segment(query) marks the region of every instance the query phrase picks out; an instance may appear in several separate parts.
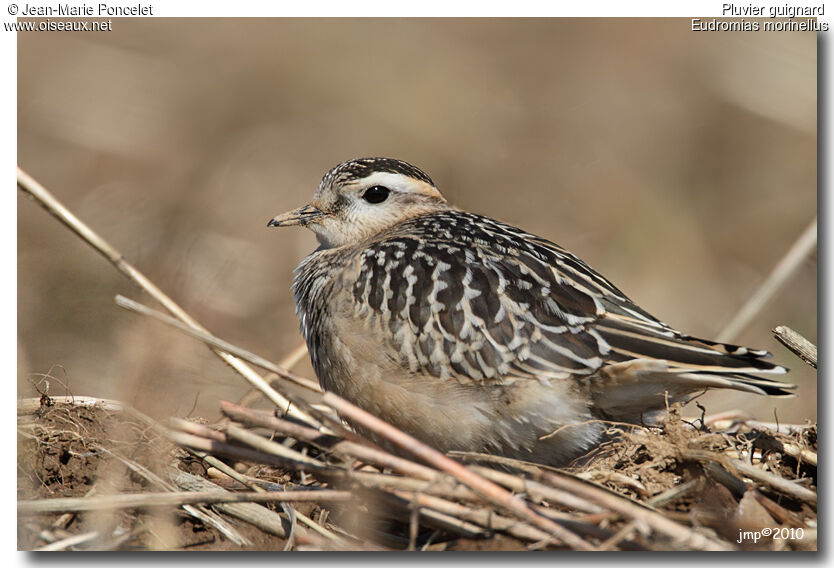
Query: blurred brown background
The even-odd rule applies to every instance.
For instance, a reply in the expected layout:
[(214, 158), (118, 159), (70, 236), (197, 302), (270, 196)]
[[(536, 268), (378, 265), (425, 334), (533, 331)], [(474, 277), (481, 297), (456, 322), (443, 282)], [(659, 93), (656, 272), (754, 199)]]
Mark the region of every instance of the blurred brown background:
[[(316, 246), (311, 232), (265, 228), (272, 215), (307, 202), (324, 172), (344, 159), (371, 154), (402, 158), (427, 170), (453, 204), (525, 227), (574, 251), (656, 316), (688, 333), (709, 337), (718, 333), (816, 214), (816, 35), (811, 33), (694, 33), (686, 20), (527, 20), (142, 19), (114, 21), (111, 33), (19, 33), (19, 163), (215, 334), (276, 361), (301, 341), (289, 290), (293, 267)], [(117, 292), (145, 302), (150, 300), (34, 203), (19, 198), (18, 383), (20, 396), (32, 396), (40, 373), (53, 375), (51, 395), (70, 393), (122, 399), (155, 416), (190, 413), (215, 419), (218, 399), (238, 399), (248, 387), (197, 341), (114, 306)], [(709, 412), (742, 407), (764, 420), (797, 421), (816, 418), (816, 374), (770, 338), (771, 327), (787, 324), (817, 342), (817, 264), (813, 257), (738, 339), (740, 343), (771, 350), (799, 385), (798, 398), (782, 400), (722, 392), (703, 397)], [(306, 361), (299, 371), (313, 376)]]

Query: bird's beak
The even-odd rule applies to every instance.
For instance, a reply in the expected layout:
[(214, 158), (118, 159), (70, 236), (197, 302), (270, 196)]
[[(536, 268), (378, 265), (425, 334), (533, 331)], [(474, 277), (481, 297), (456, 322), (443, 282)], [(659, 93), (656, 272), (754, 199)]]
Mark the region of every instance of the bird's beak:
[(277, 227), (297, 225), (305, 226), (311, 221), (319, 217), (324, 216), (323, 212), (312, 205), (308, 204), (297, 209), (277, 215), (268, 222), (268, 227)]

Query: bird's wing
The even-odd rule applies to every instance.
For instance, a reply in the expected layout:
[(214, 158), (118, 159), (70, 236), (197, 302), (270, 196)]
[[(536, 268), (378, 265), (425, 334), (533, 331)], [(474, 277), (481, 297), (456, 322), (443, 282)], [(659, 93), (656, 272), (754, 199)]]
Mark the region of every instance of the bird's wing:
[[(670, 372), (731, 374), (743, 380), (747, 372), (784, 372), (783, 368), (762, 360), (768, 353), (691, 338), (672, 329), (637, 306), (616, 287), (573, 254), (548, 241), (491, 219), (455, 211), (418, 218), (399, 231), (362, 249), (359, 260), (362, 264), (352, 289), (363, 316), (383, 326), (401, 356), (400, 364), (409, 371), (467, 382), (506, 377), (545, 380), (595, 374), (604, 366), (634, 359), (664, 360)], [(783, 384), (750, 376), (750, 381)]]
[[(434, 240), (422, 240), (408, 236), (387, 239), (364, 249), (361, 255), (362, 265), (352, 291), (360, 307), (358, 317), (385, 329), (381, 336), (392, 338), (392, 348), (401, 354), (400, 364), (409, 371), (466, 382), (512, 376), (545, 379), (565, 378), (572, 375), (591, 374), (602, 366), (605, 343), (597, 333), (582, 324), (586, 319), (568, 322), (569, 317), (537, 282), (525, 266), (480, 247), (470, 247)], [(584, 296), (576, 295), (576, 301), (586, 301)]]
[[(678, 382), (685, 390), (700, 387), (722, 387), (775, 396), (790, 396), (794, 385), (751, 374), (766, 373), (784, 374), (788, 369), (765, 360), (772, 356), (767, 350), (760, 350), (698, 338), (684, 334), (659, 320), (638, 306), (614, 285), (573, 254), (553, 243), (529, 234), (525, 240), (536, 260), (555, 266), (562, 285), (583, 291), (596, 301), (596, 320), (587, 324), (604, 339), (609, 349), (605, 355), (605, 366), (612, 371), (604, 376), (618, 376), (617, 370), (633, 361), (644, 362), (636, 368), (659, 369), (667, 382)], [(639, 382), (656, 371), (641, 374), (626, 373), (619, 376), (634, 376)]]

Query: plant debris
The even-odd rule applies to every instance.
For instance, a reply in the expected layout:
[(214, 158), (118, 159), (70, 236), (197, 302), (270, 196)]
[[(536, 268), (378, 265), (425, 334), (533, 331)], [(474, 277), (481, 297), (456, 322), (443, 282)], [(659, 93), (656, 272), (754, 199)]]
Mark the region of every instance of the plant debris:
[[(120, 411), (86, 400), (81, 404), (68, 399), (46, 405), (36, 399), (21, 402), (19, 416), (20, 463), (18, 489), (21, 511), (32, 501), (69, 497), (107, 503), (107, 495), (137, 494), (128, 507), (115, 503), (108, 510), (25, 514), (19, 527), (20, 549), (54, 546), (85, 550), (187, 549), (406, 550), (508, 550), (585, 548), (595, 550), (816, 550), (817, 428), (813, 424), (775, 431), (749, 427), (744, 421), (686, 422), (675, 405), (661, 425), (652, 428), (611, 426), (612, 439), (579, 465), (563, 470), (479, 454), (452, 455), (473, 474), (509, 493), (546, 524), (523, 516), (445, 471), (384, 450), (355, 436), (348, 439), (262, 411), (223, 402), (221, 408), (228, 420), (213, 426), (200, 421), (173, 420), (165, 427), (126, 407)], [(257, 495), (247, 517), (209, 498), (222, 492), (287, 494)], [(174, 501), (188, 489), (207, 496), (207, 503), (196, 507), (212, 521), (188, 513), (196, 505), (161, 504), (159, 491), (170, 491)], [(184, 488), (182, 475), (205, 480), (201, 488)], [(278, 519), (271, 530), (262, 518)]]

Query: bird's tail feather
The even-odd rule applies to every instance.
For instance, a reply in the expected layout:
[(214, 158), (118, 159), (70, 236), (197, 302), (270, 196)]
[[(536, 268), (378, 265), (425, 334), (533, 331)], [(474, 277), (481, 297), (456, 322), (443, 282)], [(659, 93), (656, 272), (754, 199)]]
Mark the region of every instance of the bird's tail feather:
[(792, 397), (795, 385), (780, 382), (770, 378), (756, 376), (727, 369), (723, 372), (705, 371), (674, 367), (665, 361), (654, 359), (632, 359), (618, 363), (614, 363), (600, 369), (597, 376), (600, 381), (591, 380), (591, 389), (595, 408), (604, 416), (618, 421), (641, 423), (675, 402), (686, 402), (701, 391), (711, 388), (722, 388), (778, 397)]
[(667, 362), (671, 371), (687, 371), (744, 376), (749, 373), (783, 374), (787, 372), (786, 368), (766, 360), (772, 354), (763, 350), (756, 350), (735, 345), (716, 342), (681, 334), (669, 328), (650, 328), (638, 323), (615, 317), (610, 317), (600, 321), (594, 328), (604, 338), (611, 348), (613, 360), (626, 361), (632, 359), (655, 359)]
[(656, 399), (666, 389), (671, 400), (682, 399), (689, 394), (708, 388), (724, 388), (772, 396), (792, 396), (796, 386), (758, 375), (763, 374), (784, 374), (788, 369), (765, 359), (772, 357), (769, 352), (684, 335), (659, 322), (647, 322), (620, 315), (613, 314), (597, 322), (595, 329), (610, 347), (609, 359), (612, 363), (599, 372), (608, 380), (609, 406), (616, 399), (627, 405), (627, 399), (643, 392)]

